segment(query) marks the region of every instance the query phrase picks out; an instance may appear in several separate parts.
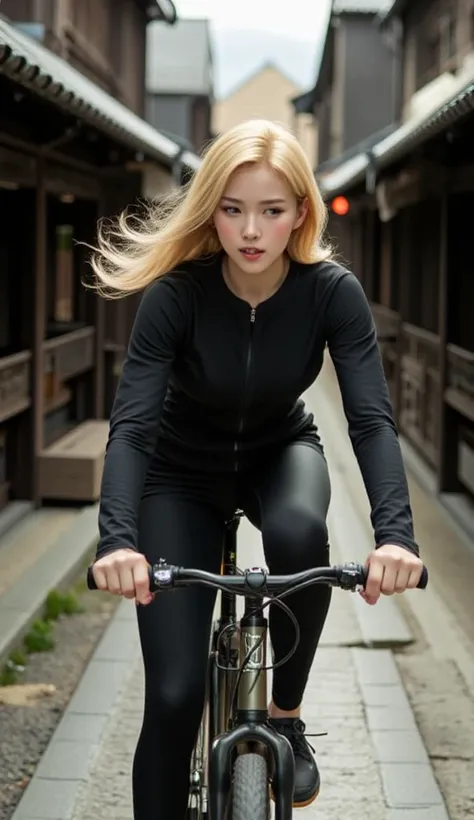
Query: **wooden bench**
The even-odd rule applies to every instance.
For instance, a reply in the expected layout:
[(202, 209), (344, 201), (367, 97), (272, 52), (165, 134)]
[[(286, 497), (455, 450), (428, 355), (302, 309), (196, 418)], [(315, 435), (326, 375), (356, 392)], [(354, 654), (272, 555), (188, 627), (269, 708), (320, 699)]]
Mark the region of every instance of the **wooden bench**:
[(105, 420), (90, 420), (80, 424), (48, 447), (44, 449), (39, 458), (39, 494), (42, 499), (59, 499), (75, 501), (93, 502), (98, 500), (109, 428), (109, 422)]

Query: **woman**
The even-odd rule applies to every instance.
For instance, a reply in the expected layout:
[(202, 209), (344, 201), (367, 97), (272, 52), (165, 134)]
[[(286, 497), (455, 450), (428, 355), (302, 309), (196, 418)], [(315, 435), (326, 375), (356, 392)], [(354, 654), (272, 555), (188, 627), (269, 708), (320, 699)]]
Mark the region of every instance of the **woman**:
[[(162, 820), (185, 820), (190, 758), (203, 707), (208, 640), (215, 594), (199, 588), (151, 598), (146, 567), (163, 556), (170, 562), (219, 572), (224, 523), (238, 506), (262, 532), (266, 561), (272, 573), (289, 573), (329, 563), (326, 517), (330, 496), (328, 471), (316, 426), (299, 397), (313, 383), (321, 368), (326, 343), (336, 369), (351, 437), (370, 500), (376, 547), (368, 556), (369, 578), (364, 598), (373, 605), (382, 593), (390, 595), (417, 586), (422, 568), (414, 538), (408, 490), (369, 307), (357, 278), (332, 260), (321, 240), (326, 214), (310, 166), (296, 139), (284, 129), (266, 121), (249, 121), (221, 136), (208, 148), (199, 171), (168, 212), (132, 229), (125, 218), (120, 219), (117, 244), (102, 234), (93, 264), (100, 292), (115, 296), (147, 288), (138, 310), (112, 413), (100, 504), (100, 540), (93, 572), (98, 588), (136, 600), (146, 683), (144, 718), (133, 767), (134, 820), (149, 820), (151, 805)], [(289, 662), (275, 672), (269, 714), (274, 726), (290, 739), (296, 763), (295, 806), (308, 805), (319, 794), (318, 768), (306, 742), (300, 712), (305, 686), (330, 604), (330, 589), (309, 587), (288, 599), (302, 632), (299, 648)], [(293, 630), (284, 613), (275, 608), (269, 620), (276, 662), (292, 647)]]

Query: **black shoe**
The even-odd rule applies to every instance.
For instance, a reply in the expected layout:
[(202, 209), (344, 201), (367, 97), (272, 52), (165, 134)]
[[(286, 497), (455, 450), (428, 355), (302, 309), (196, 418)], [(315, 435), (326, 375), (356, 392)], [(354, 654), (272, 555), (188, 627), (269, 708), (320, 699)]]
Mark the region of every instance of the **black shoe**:
[(320, 788), (320, 775), (313, 754), (314, 750), (307, 741), (304, 733), (306, 728), (302, 720), (298, 718), (269, 718), (269, 724), (288, 739), (293, 751), (295, 762), (295, 779), (293, 805), (296, 808), (308, 806), (317, 798)]

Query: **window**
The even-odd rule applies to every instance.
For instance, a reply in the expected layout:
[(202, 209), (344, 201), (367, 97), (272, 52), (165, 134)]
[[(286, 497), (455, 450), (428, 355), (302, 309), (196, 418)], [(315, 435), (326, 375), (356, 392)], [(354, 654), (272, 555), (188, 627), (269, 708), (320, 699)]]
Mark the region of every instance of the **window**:
[(56, 229), (56, 260), (54, 308), (54, 320), (57, 322), (63, 322), (68, 323), (73, 321), (73, 252), (72, 248), (73, 244), (73, 229), (71, 225), (58, 225)]

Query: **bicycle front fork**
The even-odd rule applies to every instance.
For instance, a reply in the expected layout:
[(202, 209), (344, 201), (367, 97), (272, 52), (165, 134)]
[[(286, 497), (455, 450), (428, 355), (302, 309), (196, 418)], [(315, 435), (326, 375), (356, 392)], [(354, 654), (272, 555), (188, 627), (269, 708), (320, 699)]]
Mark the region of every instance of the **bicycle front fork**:
[(273, 773), (272, 782), (272, 789), (275, 805), (275, 820), (291, 820), (294, 784), (294, 758), (289, 740), (266, 723), (258, 724), (243, 723), (229, 732), (216, 737), (212, 745), (209, 763), (209, 802), (210, 820), (224, 820), (227, 803), (229, 798), (231, 782), (231, 754), (238, 743), (262, 743), (270, 753), (270, 761)]

